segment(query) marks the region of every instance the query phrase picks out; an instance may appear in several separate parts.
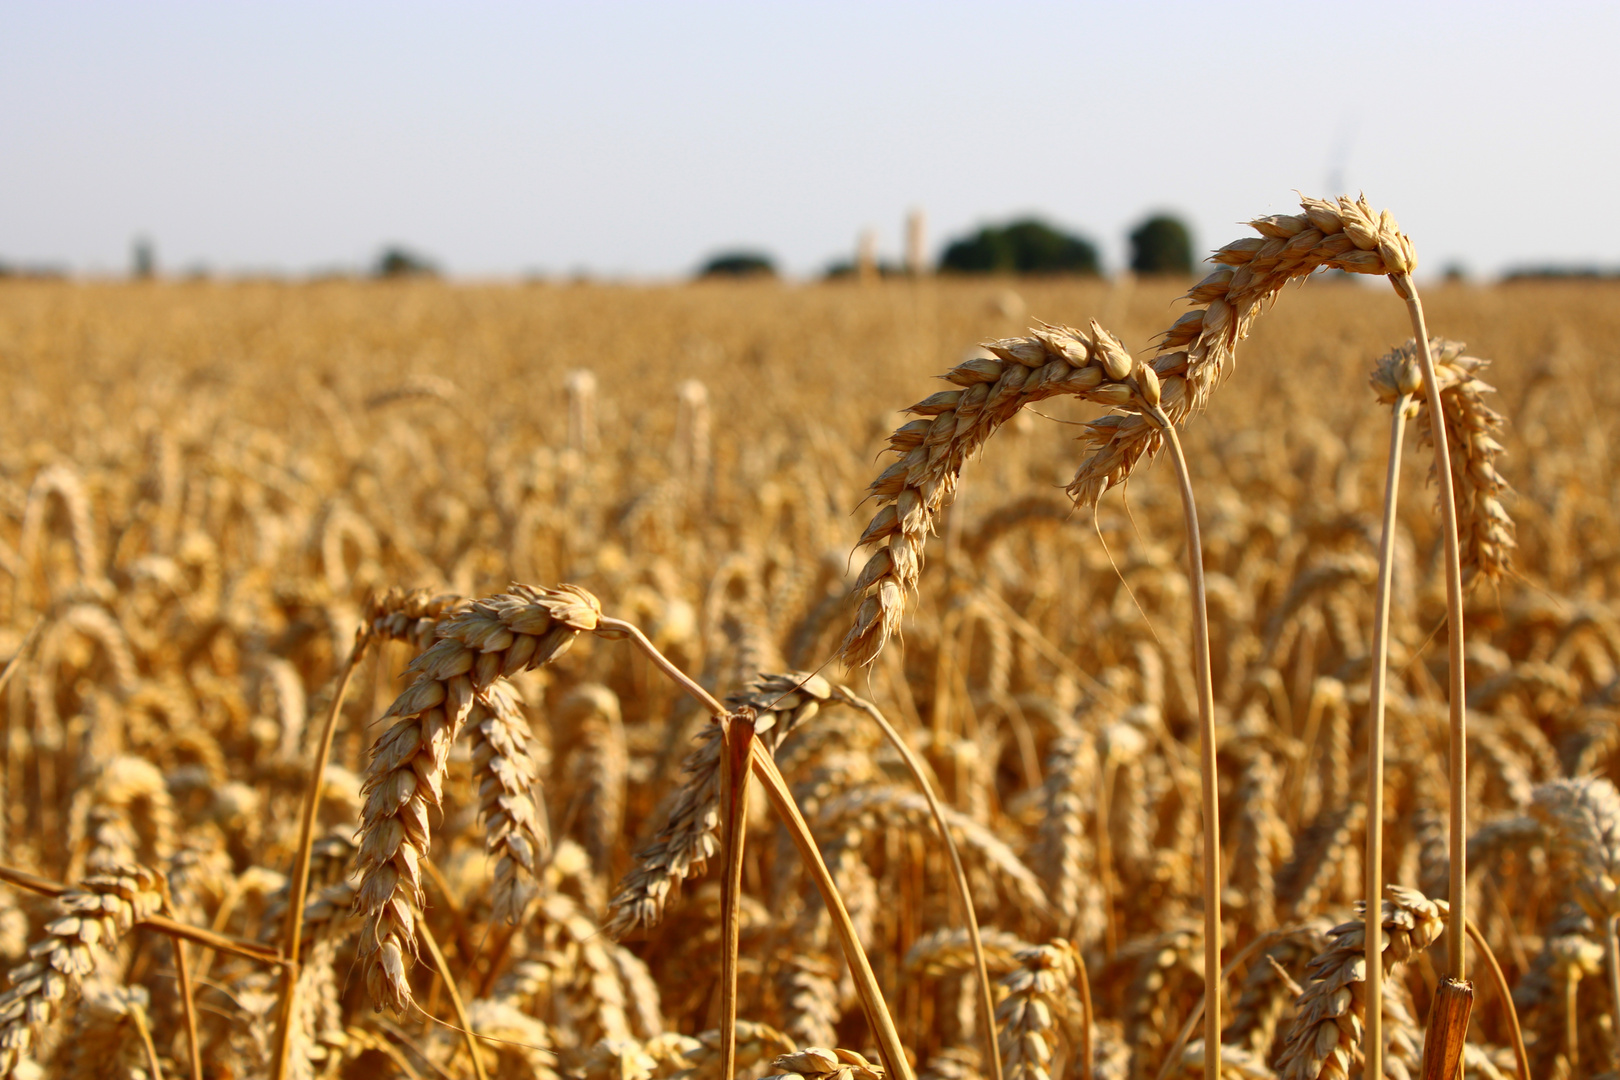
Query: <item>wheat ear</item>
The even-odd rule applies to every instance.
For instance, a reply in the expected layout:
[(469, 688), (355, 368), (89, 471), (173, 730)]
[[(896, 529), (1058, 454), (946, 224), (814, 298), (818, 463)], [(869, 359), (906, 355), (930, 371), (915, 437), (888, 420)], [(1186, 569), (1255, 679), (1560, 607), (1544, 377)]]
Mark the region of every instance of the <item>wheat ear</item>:
[(427, 856), (431, 836), (430, 813), (438, 808), (449, 748), (473, 709), (477, 695), (500, 678), (543, 664), (569, 648), (579, 633), (597, 628), (601, 605), (592, 594), (569, 584), (551, 590), (515, 584), (509, 592), (481, 600), (439, 624), (439, 639), (411, 663), (416, 678), (384, 715), (396, 721), (375, 743), (363, 790), (365, 794), (358, 862), (362, 877), (354, 908), (364, 920), (359, 949), (368, 991), (376, 1004), (403, 1012), (412, 1001), (406, 959), (417, 956), (414, 908), (422, 903), (421, 863)]
[(1615, 924), (1620, 915), (1620, 791), (1607, 779), (1586, 778), (1551, 782), (1536, 788), (1531, 811), (1547, 828), (1552, 840), (1551, 848), (1557, 864), (1568, 879), (1578, 903), (1603, 933), (1612, 1014), (1620, 1024), (1620, 973), (1616, 961), (1620, 959)]
[(1046, 1067), (1051, 1059), (1054, 1021), (1070, 1011), (1070, 995), (1066, 991), (1077, 975), (1078, 953), (1068, 941), (1061, 939), (1023, 951), (1017, 955), (1018, 965), (999, 982), (1008, 993), (996, 1010), (996, 1019), (1000, 1026), (1001, 1053), (1009, 1080), (1047, 1080), (1049, 1074)]
[[(964, 462), (1024, 405), (1065, 394), (1111, 407), (1142, 406), (1185, 397), (1180, 377), (1161, 382), (1156, 371), (1133, 360), (1118, 340), (1093, 321), (1087, 333), (1066, 327), (1042, 326), (1029, 336), (985, 345), (996, 357), (971, 359), (942, 376), (960, 388), (934, 394), (907, 409), (919, 417), (893, 432), (888, 447), (900, 455), (869, 487), (869, 495), (880, 507), (857, 543), (876, 548), (858, 575), (853, 591), (862, 599), (853, 625), (839, 648), (842, 660), (851, 667), (870, 665), (901, 626), (906, 593), (916, 590), (926, 540), (939, 514), (950, 503)], [(1081, 441), (1095, 450), (1068, 490), (1078, 503), (1089, 504), (1107, 488), (1123, 481), (1141, 456), (1157, 447), (1160, 435), (1153, 429), (1123, 458), (1110, 450), (1122, 425), (1147, 424), (1139, 417), (1107, 416), (1087, 426)]]
[[(1476, 377), (1491, 361), (1464, 354), (1465, 344), (1437, 337), (1428, 343), (1439, 387), (1450, 454), (1459, 524), (1460, 565), (1465, 578), (1498, 581), (1508, 572), (1516, 545), (1514, 523), (1501, 500), (1510, 487), (1495, 466), (1505, 449), (1497, 439), (1506, 421), (1483, 400), (1494, 388)], [(1373, 381), (1381, 402), (1390, 403), (1394, 391), (1382, 361)], [(1417, 346), (1411, 339), (1391, 356), (1399, 356), (1402, 364), (1416, 364)], [(1420, 444), (1432, 445), (1432, 425), (1420, 426)], [(1419, 411), (1425, 419), (1429, 408), (1425, 400)]]
[[(1366, 1009), (1365, 993), (1364, 921), (1342, 923), (1329, 932), (1329, 947), (1309, 965), (1313, 980), (1299, 998), (1277, 1065), (1279, 1080), (1348, 1080)], [(1414, 890), (1390, 884), (1380, 910), (1384, 942), (1379, 965), (1386, 974), (1398, 963), (1403, 963), (1435, 941), (1445, 929), (1448, 907), (1444, 901), (1430, 901)]]
[(808, 1047), (794, 1053), (779, 1056), (771, 1062), (772, 1073), (763, 1080), (884, 1080), (885, 1072), (881, 1065), (868, 1061), (858, 1052), (840, 1048)]
[(45, 936), (29, 947), (29, 960), (9, 971), (10, 987), (0, 998), (0, 1074), (9, 1077), (33, 1042), (35, 1031), (50, 1020), (68, 992), (96, 968), (98, 950), (110, 949), (136, 922), (156, 914), (163, 905), (161, 876), (141, 866), (128, 866), (85, 879), (60, 897), (66, 914), (45, 926)]

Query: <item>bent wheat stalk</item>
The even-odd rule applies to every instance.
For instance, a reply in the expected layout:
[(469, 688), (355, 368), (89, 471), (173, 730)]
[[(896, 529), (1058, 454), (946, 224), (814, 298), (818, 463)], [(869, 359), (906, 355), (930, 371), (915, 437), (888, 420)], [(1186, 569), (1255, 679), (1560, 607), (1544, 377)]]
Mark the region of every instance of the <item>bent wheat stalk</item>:
[[(847, 666), (869, 666), (901, 626), (905, 594), (917, 587), (926, 537), (953, 494), (965, 460), (1023, 405), (1062, 393), (1125, 411), (1087, 423), (1080, 441), (1092, 451), (1066, 490), (1078, 506), (1093, 505), (1108, 488), (1124, 482), (1138, 463), (1173, 437), (1173, 426), (1204, 405), (1235, 359), (1235, 350), (1264, 306), (1289, 281), (1324, 267), (1389, 276), (1419, 318), (1409, 276), (1416, 262), (1413, 248), (1388, 212), (1375, 213), (1365, 201), (1341, 197), (1335, 202), (1305, 198), (1300, 215), (1271, 215), (1250, 222), (1261, 237), (1228, 244), (1211, 257), (1220, 267), (1188, 292), (1196, 306), (1161, 335), (1152, 362), (1135, 362), (1115, 339), (1093, 321), (1089, 334), (1045, 325), (1030, 336), (986, 344), (993, 357), (968, 360), (944, 376), (960, 388), (934, 394), (907, 410), (919, 417), (893, 432), (889, 447), (900, 455), (868, 488), (880, 507), (858, 542), (875, 548), (853, 587), (860, 604), (853, 625), (839, 649)], [(1212, 695), (1206, 686), (1199, 690), (1204, 781), (1206, 923), (1215, 931), (1206, 935), (1207, 1046), (1218, 1046), (1219, 892), (1218, 811), (1215, 794)], [(1182, 480), (1189, 525), (1190, 561), (1201, 564), (1190, 487)], [(1207, 630), (1201, 659), (1193, 660), (1201, 682), (1208, 683)], [(1205, 1076), (1215, 1080), (1220, 1061), (1206, 1053)], [(1447, 518), (1452, 553), (1456, 546), (1454, 519)], [(1437, 437), (1438, 456), (1444, 456), (1443, 434)], [(1194, 596), (1195, 613), (1203, 606), (1201, 592)]]
[(1430, 416), (1441, 524), (1447, 594), (1449, 723), (1449, 830), (1450, 876), (1448, 894), (1453, 918), (1447, 928), (1448, 977), (1461, 985), (1466, 983), (1465, 930), (1467, 919), (1467, 824), (1466, 695), (1464, 660), (1464, 631), (1460, 550), (1454, 490), (1441, 390), (1420, 299), (1410, 275), (1416, 261), (1413, 255), (1401, 272), (1390, 275), (1391, 284), (1406, 303), (1414, 334)]
[[(1493, 465), (1502, 448), (1494, 437), (1503, 419), (1483, 404), (1482, 395), (1492, 389), (1474, 376), (1489, 362), (1463, 355), (1463, 344), (1435, 337), (1426, 344), (1438, 391), (1436, 400), (1415, 396), (1428, 387), (1420, 365), (1424, 354), (1414, 338), (1380, 360), (1371, 379), (1379, 401), (1393, 406), (1391, 445), (1380, 555), (1373, 655), (1375, 668), (1369, 703), (1367, 882), (1367, 904), (1381, 893), (1383, 738), (1390, 581), (1393, 559), (1393, 515), (1398, 496), (1398, 463), (1405, 420), (1427, 411), (1432, 422), (1424, 440), (1433, 444), (1436, 414), (1454, 449), (1436, 454), (1435, 473), (1440, 474), (1440, 456), (1459, 458), (1455, 494), (1468, 512), (1465, 547), (1458, 536), (1460, 568), (1495, 581), (1506, 571), (1513, 547), (1513, 524), (1498, 498), (1508, 488)], [(1368, 1012), (1365, 1049), (1369, 1074), (1378, 1076), (1381, 1063), (1381, 973), (1373, 962), (1377, 928), (1368, 917), (1368, 998), (1375, 1005)], [(1466, 777), (1464, 762), (1453, 760), (1453, 793)], [(1460, 709), (1453, 708), (1452, 754), (1466, 733), (1456, 726)], [(1454, 879), (1451, 900), (1454, 909), (1466, 899), (1458, 895)], [(1456, 958), (1461, 944), (1448, 936), (1448, 949)], [(1442, 503), (1451, 481), (1440, 479)], [(1453, 959), (1453, 978), (1460, 978), (1459, 960)], [(1458, 680), (1462, 674), (1453, 656), (1453, 673)], [(1466, 809), (1453, 806), (1453, 822)], [(1461, 623), (1451, 636), (1461, 643)], [(1460, 682), (1453, 682), (1452, 694), (1460, 692)], [(1458, 857), (1466, 863), (1466, 850)]]
[[(994, 1024), (995, 1010), (993, 991), (970, 887), (955, 840), (952, 836), (943, 810), (924, 770), (922, 762), (900, 734), (875, 705), (856, 695), (845, 686), (834, 688), (835, 697), (867, 715), (877, 724), (887, 740), (906, 764), (926, 801), (947, 852), (951, 866), (953, 884), (963, 910), (980, 993), (981, 1032), (989, 1063), (991, 1080), (1001, 1080), (1003, 1074), (999, 1043)], [(1089, 1028), (1091, 1023), (1088, 985), (1085, 996), (1088, 1002), (1083, 1037), (1086, 1051), (1081, 1055), (1089, 1073)], [(1082, 958), (1079, 962), (1081, 981), (1087, 982)]]
[(1367, 822), (1364, 901), (1365, 907), (1366, 1015), (1363, 1042), (1366, 1076), (1383, 1076), (1383, 1045), (1382, 1022), (1383, 979), (1380, 899), (1383, 894), (1382, 878), (1385, 712), (1391, 587), (1393, 567), (1395, 514), (1398, 503), (1400, 459), (1407, 417), (1415, 411), (1412, 398), (1423, 382), (1410, 350), (1395, 350), (1380, 361), (1371, 380), (1381, 399), (1391, 396), (1392, 413), (1375, 604), (1372, 656), (1374, 665), (1368, 707), (1367, 782)]
[(722, 841), (724, 868), (721, 884), (721, 932), (722, 964), (720, 1034), (720, 1080), (734, 1080), (736, 1067), (737, 985), (740, 939), (740, 908), (746, 828), (747, 799), (752, 747), (756, 739), (753, 711), (746, 708), (735, 713), (725, 713), (719, 719), (723, 742), (723, 765), (721, 771)]
[[(898, 1080), (915, 1080), (889, 1009), (841, 895), (815, 841), (777, 766), (760, 739), (750, 740), (751, 769), (785, 827), (826, 906), (887, 1073)], [(628, 638), (660, 670), (716, 718), (726, 716), (729, 711), (704, 688), (662, 654), (638, 627), (623, 620), (601, 617), (595, 633), (607, 638)]]
[(325, 772), (344, 698), (353, 675), (363, 658), (372, 636), (363, 626), (357, 633), (355, 642), (338, 682), (321, 735), (311, 761), (301, 813), (298, 846), (295, 852), (283, 938), (287, 963), (284, 970), (271, 1075), (276, 1080), (284, 1080), (288, 1070), (298, 980), (304, 908), (308, 890), (315, 821)]
[(1221, 984), (1222, 925), (1220, 899), (1222, 881), (1217, 756), (1206, 593), (1201, 537), (1190, 473), (1176, 429), (1155, 401), (1145, 412), (1160, 427), (1171, 449), (1184, 510), (1194, 633), (1193, 661), (1198, 701), (1203, 848), (1205, 1027), (1205, 1077), (1215, 1080), (1220, 1070)]

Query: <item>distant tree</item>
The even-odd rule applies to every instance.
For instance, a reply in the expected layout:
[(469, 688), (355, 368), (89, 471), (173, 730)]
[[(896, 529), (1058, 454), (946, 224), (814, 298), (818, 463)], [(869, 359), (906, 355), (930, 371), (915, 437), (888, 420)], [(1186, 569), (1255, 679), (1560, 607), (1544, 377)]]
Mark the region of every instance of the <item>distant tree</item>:
[(699, 278), (727, 277), (736, 278), (763, 277), (774, 277), (778, 274), (773, 260), (762, 252), (734, 251), (717, 254), (704, 263), (698, 274)]
[(399, 246), (389, 246), (382, 251), (373, 267), (373, 276), (381, 279), (426, 276), (437, 276), (440, 272), (438, 266), (425, 257)]
[(940, 265), (942, 271), (968, 273), (1016, 273), (1037, 274), (1066, 273), (1096, 275), (1101, 269), (1096, 246), (1082, 237), (1064, 233), (1037, 219), (1022, 219), (1003, 226), (986, 226), (971, 236), (954, 241), (945, 249)]
[[(828, 265), (823, 274), (825, 280), (841, 280), (857, 276), (859, 269), (855, 262), (845, 259), (834, 261)], [(878, 276), (885, 278), (905, 275), (904, 268), (893, 263), (880, 261), (875, 268)]]
[(131, 276), (137, 279), (144, 280), (152, 278), (156, 272), (156, 254), (152, 242), (147, 237), (137, 237), (132, 245), (131, 256)]
[(1135, 273), (1147, 275), (1190, 275), (1193, 271), (1192, 241), (1188, 228), (1179, 218), (1165, 214), (1149, 217), (1128, 235), (1131, 249), (1130, 268)]

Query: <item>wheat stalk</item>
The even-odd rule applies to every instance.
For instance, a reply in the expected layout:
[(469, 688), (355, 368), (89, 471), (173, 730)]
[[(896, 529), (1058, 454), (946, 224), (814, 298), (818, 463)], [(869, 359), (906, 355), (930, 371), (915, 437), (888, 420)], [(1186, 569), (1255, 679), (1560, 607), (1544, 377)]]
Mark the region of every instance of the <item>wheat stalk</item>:
[(1381, 928), (1379, 901), (1383, 894), (1383, 868), (1385, 701), (1387, 678), (1389, 619), (1393, 569), (1395, 516), (1398, 503), (1400, 460), (1406, 421), (1414, 410), (1413, 398), (1423, 381), (1411, 348), (1388, 353), (1376, 366), (1371, 380), (1380, 398), (1392, 405), (1390, 435), (1380, 541), (1372, 655), (1374, 665), (1368, 708), (1367, 785), (1367, 829), (1363, 901), (1365, 916), (1364, 940), (1367, 1008), (1363, 1044), (1367, 1075), (1383, 1076), (1383, 977)]

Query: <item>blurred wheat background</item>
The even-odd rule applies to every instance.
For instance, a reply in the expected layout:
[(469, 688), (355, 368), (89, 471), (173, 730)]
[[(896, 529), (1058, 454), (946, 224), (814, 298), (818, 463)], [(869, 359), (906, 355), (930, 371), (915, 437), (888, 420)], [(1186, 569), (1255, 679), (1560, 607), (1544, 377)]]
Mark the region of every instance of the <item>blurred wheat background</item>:
[[(1188, 664), (1188, 585), (1175, 478), (1161, 461), (1084, 513), (1065, 497), (1085, 408), (1059, 398), (1021, 414), (967, 470), (896, 648), (855, 674), (831, 662), (849, 623), (863, 497), (899, 408), (940, 386), (931, 377), (1030, 323), (1101, 320), (1135, 350), (1173, 319), (1185, 281), (902, 279), (810, 285), (722, 281), (655, 287), (400, 281), (0, 282), (0, 379), (11, 408), (0, 436), (0, 657), (6, 658), (0, 863), (129, 903), (79, 997), (36, 987), (64, 1010), (30, 1042), (15, 990), (0, 1015), (17, 1076), (188, 1075), (187, 996), (205, 1076), (265, 1076), (275, 1043), (278, 971), (246, 952), (189, 945), (186, 996), (168, 940), (136, 924), (160, 874), (166, 914), (234, 941), (278, 946), (311, 752), (354, 637), (400, 587), (458, 599), (569, 581), (589, 590), (717, 696), (746, 693), (761, 674), (815, 671), (880, 705), (930, 767), (963, 851), (998, 995), (1009, 1078), (1079, 1077), (1083, 1041), (1101, 1078), (1195, 1074), (1203, 1056), (1166, 1060), (1201, 991), (1195, 705)], [(514, 680), (548, 846), (515, 925), (497, 919), (474, 745), (454, 746), (426, 879), (425, 924), (447, 960), (408, 968), (418, 1011), (375, 1013), (355, 961), (352, 860), (368, 750), (415, 648), (382, 639), (369, 650), (346, 697), (319, 802), (292, 1076), (474, 1076), (460, 1022), (482, 1034), (476, 1069), (495, 1077), (717, 1078), (719, 892), (715, 869), (675, 873), (661, 925), (638, 926), (611, 902), (674, 804), (709, 719), (637, 653), (585, 634), (566, 656)], [(1226, 854), (1227, 1076), (1270, 1077), (1305, 984), (1362, 890), (1364, 733), (1386, 418), (1367, 382), (1374, 360), (1410, 334), (1387, 289), (1322, 279), (1287, 294), (1257, 326), (1226, 389), (1184, 432), (1204, 521)], [(1586, 849), (1619, 864), (1620, 546), (1612, 449), (1620, 381), (1607, 367), (1620, 316), (1608, 283), (1431, 287), (1428, 325), (1491, 360), (1519, 547), (1509, 579), (1468, 594), (1472, 913), (1507, 973), (1536, 1077), (1602, 1074), (1620, 1052), (1603, 950), (1614, 880), (1568, 858), (1570, 805), (1594, 825)], [(895, 754), (857, 710), (774, 693), (762, 700), (798, 713), (775, 753), (844, 896), (919, 1075), (948, 1080), (982, 1076), (969, 957), (935, 831)], [(822, 908), (785, 836), (756, 794), (743, 874), (738, 1074), (869, 1075), (868, 1065), (790, 1050), (874, 1046)], [(1395, 551), (1385, 877), (1438, 898), (1445, 890), (1445, 605), (1428, 453), (1411, 450)], [(1386, 982), (1387, 1072), (1416, 1075), (1421, 1026), (1441, 965), (1438, 942)], [(44, 895), (0, 891), (0, 956), (8, 968), (87, 931)], [(1513, 1076), (1505, 1003), (1483, 984), (1463, 1068), (1468, 1077)]]

